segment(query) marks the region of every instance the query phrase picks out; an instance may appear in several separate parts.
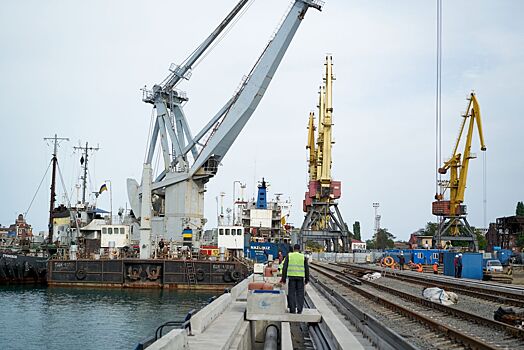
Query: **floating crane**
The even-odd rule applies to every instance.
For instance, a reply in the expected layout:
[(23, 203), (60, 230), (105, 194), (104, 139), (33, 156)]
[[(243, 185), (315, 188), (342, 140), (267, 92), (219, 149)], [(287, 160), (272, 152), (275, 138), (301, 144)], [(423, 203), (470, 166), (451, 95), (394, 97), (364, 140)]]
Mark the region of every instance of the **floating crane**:
[[(127, 179), (128, 195), (132, 209), (136, 217), (140, 217), (141, 258), (149, 258), (151, 251), (151, 234), (159, 235), (175, 242), (182, 242), (182, 231), (186, 239), (190, 231), (193, 243), (199, 241), (205, 221), (203, 213), (205, 185), (217, 172), (219, 164), (253, 113), (268, 87), (295, 33), (310, 7), (321, 10), (324, 2), (317, 0), (295, 0), (275, 34), (264, 49), (248, 76), (242, 80), (240, 88), (194, 137), (182, 107), (188, 100), (186, 93), (176, 88), (179, 83), (190, 78), (193, 67), (249, 1), (241, 0), (201, 45), (180, 65), (171, 64), (169, 76), (161, 83), (153, 86), (152, 90), (143, 89), (143, 101), (153, 105), (156, 111), (156, 115), (145, 162), (143, 168), (141, 185), (134, 179)], [(152, 165), (157, 148), (162, 157), (164, 169), (153, 179)]]
[[(468, 241), (474, 250), (478, 250), (478, 243), (474, 233), (466, 218), (467, 213), (465, 204), (463, 205), (467, 180), (469, 163), (470, 159), (476, 158), (475, 154), (471, 152), (471, 146), (475, 123), (476, 123), (481, 147), (481, 151), (486, 151), (482, 127), (480, 108), (475, 94), (472, 92), (468, 99), (468, 105), (466, 111), (462, 116), (463, 119), (461, 125), (458, 138), (455, 144), (451, 158), (442, 165), (438, 170), (438, 174), (446, 174), (449, 169), (450, 175), (449, 180), (442, 181), (439, 183), (441, 191), (434, 196), (436, 200), (432, 206), (432, 212), (441, 218), (434, 240), (438, 246), (443, 241)], [(461, 139), (465, 133), (466, 137), (463, 154), (457, 153)], [(449, 200), (444, 200), (445, 193), (449, 188)], [(467, 124), (467, 133), (463, 132)]]
[(308, 190), (305, 194), (305, 198), (303, 202), (303, 209), (306, 214), (301, 229), (301, 238), (303, 243), (309, 240), (322, 242), (327, 251), (348, 251), (350, 234), (348, 228), (341, 215), (336, 201), (341, 195), (341, 182), (333, 180), (331, 175), (332, 157), (332, 114), (333, 110), (332, 103), (332, 83), (334, 79), (332, 68), (332, 56), (326, 56), (324, 83), (320, 88), (318, 111), (319, 116), (317, 136), (315, 141), (315, 132), (314, 113), (310, 112), (308, 127), (308, 142), (306, 148), (308, 152), (308, 169), (309, 175)]

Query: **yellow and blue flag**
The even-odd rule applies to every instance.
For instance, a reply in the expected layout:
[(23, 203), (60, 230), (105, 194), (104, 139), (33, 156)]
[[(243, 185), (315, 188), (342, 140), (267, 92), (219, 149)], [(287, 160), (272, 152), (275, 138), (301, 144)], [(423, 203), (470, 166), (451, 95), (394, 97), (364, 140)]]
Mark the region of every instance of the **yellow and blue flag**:
[(100, 187), (99, 193), (100, 195), (103, 191), (107, 191), (108, 189), (106, 184), (105, 183)]

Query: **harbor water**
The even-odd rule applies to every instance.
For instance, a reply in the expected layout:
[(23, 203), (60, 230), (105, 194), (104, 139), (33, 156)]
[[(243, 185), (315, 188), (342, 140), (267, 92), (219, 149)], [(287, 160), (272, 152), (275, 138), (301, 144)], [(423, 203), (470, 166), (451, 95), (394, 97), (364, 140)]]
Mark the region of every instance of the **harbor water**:
[(206, 305), (211, 297), (220, 294), (220, 292), (149, 289), (96, 289), (74, 288), (52, 288), (13, 286), (0, 286), (0, 324), (2, 328), (0, 332), (0, 349), (51, 349), (55, 350), (78, 349), (134, 349), (138, 342), (153, 336), (157, 327), (167, 321), (182, 320), (190, 309), (199, 309)]

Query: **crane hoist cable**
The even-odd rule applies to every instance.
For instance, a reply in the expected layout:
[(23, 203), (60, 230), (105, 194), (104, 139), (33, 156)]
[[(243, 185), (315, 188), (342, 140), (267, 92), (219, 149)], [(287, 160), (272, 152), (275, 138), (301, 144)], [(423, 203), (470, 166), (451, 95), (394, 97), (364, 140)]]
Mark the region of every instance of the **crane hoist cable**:
[[(213, 43), (207, 51), (197, 60), (193, 66), (193, 68), (196, 68), (220, 42), (224, 39), (239, 20), (244, 15), (254, 2), (256, 0), (250, 0), (237, 16), (235, 18), (228, 27), (224, 31)], [(187, 61), (187, 60), (190, 56), (187, 57), (185, 61)]]
[(442, 141), (441, 136), (441, 126), (442, 122), (441, 115), (441, 98), (442, 66), (442, 0), (437, 0), (436, 3), (437, 7), (436, 32), (436, 90), (435, 113), (435, 153), (435, 159), (436, 177), (435, 181), (436, 193), (439, 193), (439, 185), (441, 182), (442, 177), (438, 170), (442, 163), (441, 148)]

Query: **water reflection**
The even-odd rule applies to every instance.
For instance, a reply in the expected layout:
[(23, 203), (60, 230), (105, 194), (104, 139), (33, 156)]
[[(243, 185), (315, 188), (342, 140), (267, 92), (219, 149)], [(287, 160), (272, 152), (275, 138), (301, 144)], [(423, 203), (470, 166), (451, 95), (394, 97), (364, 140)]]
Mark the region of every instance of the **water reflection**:
[(217, 292), (196, 291), (180, 291), (153, 289), (113, 289), (43, 288), (6, 286), (0, 288), (0, 323), (2, 327), (0, 334), (0, 349), (133, 349), (138, 342), (153, 335), (156, 328), (163, 322), (183, 319), (189, 310), (194, 308), (198, 309), (207, 304), (209, 298), (217, 294)]

